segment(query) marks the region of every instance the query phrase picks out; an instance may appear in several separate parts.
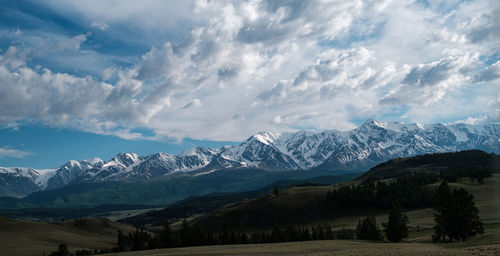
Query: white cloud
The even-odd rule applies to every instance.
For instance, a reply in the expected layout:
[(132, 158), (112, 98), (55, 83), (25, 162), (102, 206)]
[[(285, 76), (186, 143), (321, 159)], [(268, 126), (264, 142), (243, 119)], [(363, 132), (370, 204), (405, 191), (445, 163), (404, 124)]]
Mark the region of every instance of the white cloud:
[(440, 100), (446, 95), (448, 91), (459, 88), (472, 82), (472, 77), (469, 75), (477, 64), (478, 58), (478, 54), (466, 54), (462, 56), (451, 57), (430, 63), (420, 64), (409, 71), (401, 82), (401, 86), (391, 91), (381, 99), (381, 103), (397, 105), (404, 104), (421, 104), (428, 105), (436, 102)]
[(0, 146), (0, 159), (7, 158), (24, 158), (28, 156), (33, 155), (31, 152), (14, 149), (6, 148), (1, 148)]
[(483, 123), (486, 121), (487, 121), (488, 117), (487, 116), (477, 117), (470, 117), (470, 116), (465, 119), (461, 120), (457, 120), (451, 123), (454, 124), (459, 124), (463, 123), (466, 124), (475, 125)]
[[(113, 2), (91, 1), (50, 1), (50, 6), (57, 10), (68, 8), (84, 15), (92, 26), (111, 34), (115, 28), (126, 27), (135, 31), (145, 31), (143, 40), (148, 42), (149, 34), (160, 36), (179, 26), (186, 37), (183, 41), (177, 38), (153, 45), (133, 65), (100, 69), (104, 81), (86, 74), (72, 75), (45, 68), (32, 68), (29, 62), (34, 50), (18, 46), (10, 48), (0, 56), (0, 121), (4, 124), (26, 119), (40, 120), (46, 124), (68, 126), (82, 130), (134, 139), (142, 138), (140, 134), (132, 132), (135, 127), (144, 127), (154, 130), (159, 138), (163, 136), (219, 140), (240, 140), (259, 130), (287, 131), (301, 128), (314, 129), (351, 129), (356, 120), (367, 118), (395, 118), (423, 122), (433, 122), (451, 118), (464, 119), (469, 116), (483, 116), (495, 111), (495, 106), (487, 104), (498, 97), (498, 62), (484, 61), (498, 55), (498, 22), (493, 18), (498, 11), (493, 1), (479, 1), (426, 6), (416, 1), (358, 1), (215, 1), (179, 2), (149, 1), (139, 4), (131, 0), (115, 6)], [(61, 38), (65, 51), (81, 52), (81, 44), (90, 45), (90, 33)], [(50, 53), (57, 56), (58, 51), (51, 49)], [(42, 52), (38, 46), (35, 52)]]
[(107, 30), (109, 26), (104, 22), (92, 22), (91, 25), (93, 27), (95, 27), (102, 31), (106, 31)]
[(493, 81), (500, 79), (500, 61), (497, 61), (497, 62), (491, 65), (486, 68), (481, 72), (479, 74), (477, 78), (480, 81), (486, 81), (484, 82)]

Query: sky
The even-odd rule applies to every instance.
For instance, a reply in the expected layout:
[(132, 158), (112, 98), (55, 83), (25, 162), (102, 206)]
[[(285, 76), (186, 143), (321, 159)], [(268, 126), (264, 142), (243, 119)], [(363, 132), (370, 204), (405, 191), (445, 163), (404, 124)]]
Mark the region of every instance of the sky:
[(500, 2), (495, 0), (459, 1), (402, 0), (386, 1), (328, 0), (170, 1), (88, 0), (0, 1), (0, 166), (26, 166), (38, 168), (55, 168), (70, 159), (109, 158), (120, 152), (136, 152), (142, 155), (158, 152), (177, 153), (194, 146), (218, 147), (239, 142), (260, 131), (285, 132), (301, 130), (350, 130), (370, 119), (424, 124), (461, 122), (474, 123), (499, 123), (500, 116)]

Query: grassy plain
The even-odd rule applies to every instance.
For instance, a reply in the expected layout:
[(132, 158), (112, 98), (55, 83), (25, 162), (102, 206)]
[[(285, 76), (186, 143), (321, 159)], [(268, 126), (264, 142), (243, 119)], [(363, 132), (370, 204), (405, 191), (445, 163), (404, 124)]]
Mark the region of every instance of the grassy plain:
[(371, 256), (400, 255), (432, 255), (436, 256), (441, 255), (447, 256), (448, 255), (500, 255), (500, 245), (489, 245), (462, 247), (449, 247), (437, 244), (425, 243), (379, 243), (360, 241), (353, 241), (332, 240), (328, 241), (313, 241), (266, 244), (211, 246), (178, 248), (111, 254), (109, 255), (138, 256), (176, 256), (193, 255), (197, 256), (206, 255), (294, 255), (323, 256), (336, 255), (340, 256), (355, 255)]

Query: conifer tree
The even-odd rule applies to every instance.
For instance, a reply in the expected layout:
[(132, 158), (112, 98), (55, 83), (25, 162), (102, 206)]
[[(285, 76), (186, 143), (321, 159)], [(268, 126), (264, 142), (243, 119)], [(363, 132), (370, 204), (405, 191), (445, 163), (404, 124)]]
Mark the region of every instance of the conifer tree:
[(170, 227), (168, 220), (165, 220), (163, 227), (164, 229), (162, 233), (161, 240), (162, 240), (160, 243), (162, 247), (170, 248), (171, 247), (175, 247), (175, 240)]
[(483, 225), (480, 219), (478, 210), (475, 206), (473, 195), (463, 189), (456, 189), (452, 192), (447, 183), (444, 180), (439, 187), (434, 206), (435, 213), (434, 215), (436, 224), (434, 227), (433, 241), (451, 242), (452, 241), (464, 241), (468, 239), (484, 232)]
[(435, 241), (439, 241), (446, 242), (446, 235), (447, 225), (449, 225), (448, 220), (450, 219), (449, 214), (451, 194), (451, 190), (445, 179), (438, 188), (435, 200), (434, 201), (434, 208), (435, 212), (434, 217), (436, 224), (433, 228), (434, 228), (434, 232), (433, 239)]
[(126, 239), (121, 230), (118, 230), (117, 241), (117, 245), (118, 251), (122, 252), (126, 250), (126, 248), (127, 244)]
[(392, 207), (388, 217), (388, 221), (385, 231), (387, 239), (392, 242), (400, 242), (404, 238), (408, 237), (408, 219), (407, 215), (402, 213), (402, 210), (400, 204), (396, 202)]
[(374, 216), (369, 216), (362, 220), (359, 220), (356, 232), (357, 239), (366, 240), (373, 240), (378, 241), (383, 240), (382, 232), (381, 232), (379, 227)]

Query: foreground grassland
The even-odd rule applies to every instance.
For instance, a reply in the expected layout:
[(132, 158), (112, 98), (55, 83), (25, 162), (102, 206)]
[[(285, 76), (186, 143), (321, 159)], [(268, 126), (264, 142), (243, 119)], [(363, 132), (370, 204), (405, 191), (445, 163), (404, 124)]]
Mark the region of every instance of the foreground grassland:
[(110, 248), (115, 247), (117, 230), (121, 230), (125, 232), (131, 232), (136, 229), (130, 226), (121, 224), (104, 219), (86, 219), (82, 222), (76, 222), (73, 220), (56, 223), (47, 223), (10, 219), (0, 216), (0, 255), (11, 256), (37, 255), (40, 256), (44, 253), (47, 255), (56, 250), (60, 243), (66, 243), (72, 251), (76, 249), (89, 248)]
[(359, 241), (345, 241), (334, 240), (330, 241), (314, 241), (267, 244), (212, 246), (177, 248), (124, 253), (118, 254), (125, 256), (155, 256), (208, 255), (304, 255), (315, 256), (338, 255), (340, 256), (347, 255), (421, 255), (500, 255), (500, 245), (472, 246), (474, 247), (454, 248), (446, 247), (441, 245), (426, 243), (375, 243)]

